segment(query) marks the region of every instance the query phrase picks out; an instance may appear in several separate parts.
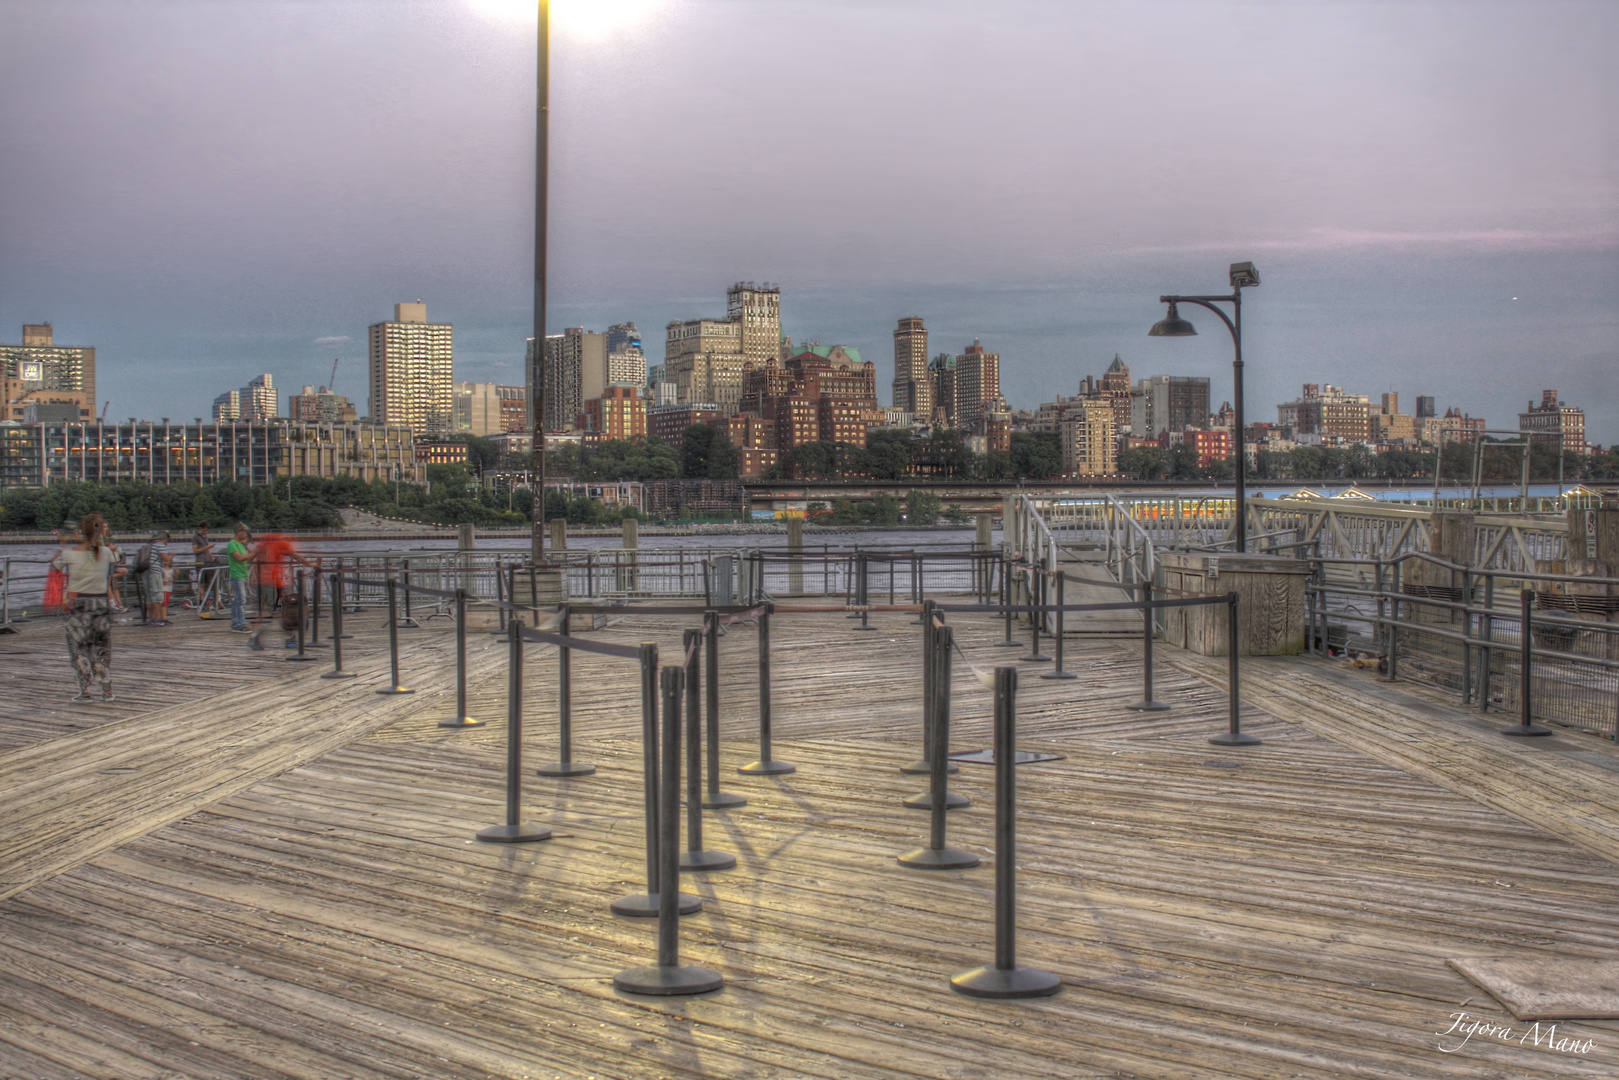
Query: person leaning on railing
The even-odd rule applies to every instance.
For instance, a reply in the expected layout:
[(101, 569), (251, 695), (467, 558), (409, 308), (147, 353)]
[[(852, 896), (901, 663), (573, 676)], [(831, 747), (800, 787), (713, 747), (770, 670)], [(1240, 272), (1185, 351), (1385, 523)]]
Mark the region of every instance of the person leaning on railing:
[(190, 540), (194, 560), (193, 575), (193, 590), (197, 603), (200, 618), (206, 619), (214, 617), (210, 607), (210, 600), (222, 599), (224, 591), (219, 588), (220, 574), (224, 568), (214, 551), (209, 522), (200, 522)]

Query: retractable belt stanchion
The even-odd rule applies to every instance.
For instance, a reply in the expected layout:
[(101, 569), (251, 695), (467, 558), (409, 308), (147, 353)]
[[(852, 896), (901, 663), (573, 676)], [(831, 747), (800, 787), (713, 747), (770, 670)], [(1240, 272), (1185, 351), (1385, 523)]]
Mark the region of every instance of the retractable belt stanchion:
[(306, 654), (305, 647), (305, 575), (303, 570), (299, 569), (295, 575), (295, 586), (298, 602), (297, 651), (295, 655), (284, 658), (290, 662), (309, 662), (316, 661), (317, 657)]
[(413, 694), (414, 690), (403, 687), (400, 683), (398, 650), (397, 581), (390, 575), (387, 579), (388, 616), (391, 686), (375, 692), (382, 695)]
[[(1043, 608), (1046, 603), (1046, 577), (1044, 569), (1031, 564), (1029, 570), (1029, 590), (1031, 606)], [(1048, 662), (1052, 659), (1040, 651), (1041, 628), (1044, 616), (1044, 611), (1035, 611), (1031, 613), (1032, 642), (1031, 652), (1019, 659), (1025, 662)]]
[(995, 963), (967, 971), (951, 979), (952, 988), (965, 995), (984, 998), (1004, 999), (1047, 996), (1057, 993), (1061, 987), (1060, 977), (1045, 971), (1016, 964), (1015, 880), (1016, 876), (1016, 795), (1015, 704), (1018, 674), (1016, 668), (1000, 667), (995, 670), (995, 715), (994, 744), (996, 760), (995, 888)]
[(410, 559), (401, 560), (402, 566), (404, 590), (404, 617), (400, 625), (407, 628), (419, 628), (420, 624), (412, 617), (411, 604), (411, 580)]
[(663, 889), (657, 897), (658, 938), (656, 964), (625, 970), (614, 976), (614, 988), (631, 993), (668, 996), (704, 993), (722, 987), (724, 979), (719, 973), (698, 966), (679, 964), (679, 898), (677, 894), (678, 866), (681, 726), (680, 722), (683, 668), (671, 666), (661, 672), (664, 709), (660, 825), (656, 850)]
[(1141, 701), (1126, 707), (1130, 710), (1144, 712), (1160, 712), (1169, 710), (1171, 706), (1154, 700), (1154, 645), (1155, 629), (1152, 605), (1153, 587), (1151, 577), (1141, 581), (1140, 592), (1143, 603), (1143, 665), (1144, 695)]
[[(559, 747), (559, 761), (538, 767), (536, 772), (540, 777), (565, 778), (593, 775), (596, 771), (595, 766), (573, 760), (571, 730), (571, 649), (562, 645), (559, 649), (558, 687)], [(563, 604), (559, 609), (559, 636), (570, 637), (570, 608)]]
[(1502, 735), (1523, 737), (1553, 735), (1552, 729), (1533, 723), (1533, 614), (1532, 607), (1534, 596), (1533, 591), (1525, 589), (1520, 592), (1520, 725), (1500, 730)]
[(739, 773), (750, 775), (780, 775), (796, 772), (796, 766), (773, 758), (770, 671), (769, 623), (772, 606), (766, 605), (765, 610), (758, 618), (760, 759), (738, 769)]
[(705, 655), (706, 751), (707, 768), (706, 789), (702, 804), (704, 809), (721, 809), (738, 807), (747, 805), (747, 797), (719, 790), (720, 755), (719, 700), (719, 661), (718, 654), (719, 620), (715, 611), (706, 611), (705, 616)]
[[(927, 756), (922, 763), (931, 779), (942, 767), (946, 774), (960, 770), (948, 757), (948, 735), (951, 700), (952, 647), (953, 641), (951, 627), (941, 625), (932, 628), (924, 656), (925, 669), (932, 674), (928, 681), (932, 690), (924, 693), (924, 751)], [(903, 805), (913, 809), (932, 810), (936, 804), (936, 793), (944, 791), (944, 810), (957, 809), (972, 805), (966, 797), (931, 783), (928, 790), (902, 799)]]
[(1000, 601), (1005, 610), (1004, 614), (1005, 640), (996, 643), (996, 647), (1009, 648), (1021, 648), (1021, 643), (1015, 640), (1013, 632), (1013, 614), (1011, 610), (1014, 600), (1013, 581), (1014, 577), (1011, 553), (1003, 548), (1001, 564), (1000, 587)]
[(869, 558), (866, 552), (860, 552), (857, 558), (856, 602), (862, 608), (859, 613), (860, 625), (854, 629), (862, 631), (873, 631), (877, 629), (869, 624), (867, 608), (870, 604), (869, 593)]
[(702, 791), (703, 769), (701, 738), (700, 685), (701, 649), (704, 633), (702, 629), (688, 629), (682, 634), (686, 660), (685, 669), (685, 696), (687, 791), (686, 795), (687, 829), (687, 850), (679, 857), (679, 869), (683, 871), (725, 870), (737, 866), (736, 857), (728, 852), (704, 849), (702, 830)]
[[(344, 603), (335, 590), (341, 583), (341, 576), (344, 570), (344, 559), (339, 556), (337, 572), (333, 579), (334, 585), (334, 609), (343, 607)], [(354, 635), (343, 632), (334, 610), (334, 626), (332, 634), (333, 639), (351, 640)], [(360, 613), (361, 609), (358, 603), (358, 585), (356, 586), (355, 600), (348, 601), (350, 614)], [(356, 577), (359, 570), (356, 566)]]
[[(946, 843), (946, 816), (951, 804), (948, 789), (948, 742), (950, 687), (948, 675), (953, 631), (947, 625), (936, 630), (933, 652), (938, 656), (936, 663), (942, 676), (933, 695), (934, 713), (929, 750), (929, 760), (931, 767), (928, 807), (931, 814), (929, 844), (898, 857), (900, 865), (921, 869), (947, 869), (968, 868), (979, 864), (979, 858), (965, 851), (948, 847)], [(963, 798), (959, 805), (967, 805)]]
[[(932, 734), (936, 716), (935, 703), (938, 681), (938, 671), (936, 641), (936, 601), (926, 599), (923, 603), (922, 666), (923, 679), (922, 706), (922, 756), (913, 763), (900, 767), (900, 773), (916, 775), (930, 775), (932, 771), (931, 759)], [(947, 771), (952, 774), (959, 772), (959, 766), (954, 761), (947, 761)]]
[(508, 696), (506, 775), (506, 824), (486, 828), (475, 833), (476, 840), (492, 843), (517, 843), (549, 840), (552, 835), (548, 829), (521, 823), (521, 758), (522, 736), (523, 646), (520, 623), (515, 620), (509, 646)]
[(319, 629), (320, 623), (323, 561), (318, 558), (312, 574), (311, 599), (310, 638), (308, 644), (310, 648), (327, 648), (329, 643), (324, 643), (319, 640)]
[(1261, 744), (1261, 739), (1242, 732), (1240, 726), (1240, 681), (1239, 658), (1240, 645), (1239, 620), (1239, 593), (1233, 592), (1228, 595), (1228, 674), (1229, 732), (1210, 738), (1210, 744), (1225, 746), (1252, 746)]
[(321, 675), (322, 679), (339, 679), (356, 677), (356, 673), (343, 671), (342, 642), (347, 636), (342, 631), (343, 605), (342, 576), (340, 570), (332, 575), (333, 614), (332, 641), (334, 667), (332, 671)]
[[(655, 643), (645, 642), (640, 647), (643, 722), (642, 727), (643, 749), (644, 815), (646, 850), (647, 892), (622, 897), (611, 902), (610, 908), (615, 914), (646, 918), (660, 916), (660, 890), (666, 887), (675, 899), (678, 914), (688, 914), (701, 910), (702, 902), (697, 896), (678, 892), (678, 869), (672, 869), (668, 881), (662, 881), (660, 850), (662, 832), (660, 825), (658, 718), (658, 650)], [(678, 812), (671, 812), (662, 818), (673, 820), (676, 833), (674, 845), (678, 846)], [(677, 694), (671, 721), (678, 727), (679, 700)], [(678, 758), (674, 786), (678, 790)], [(673, 861), (678, 861), (678, 853), (670, 855)]]
[(480, 726), (484, 723), (468, 716), (467, 699), (466, 644), (466, 591), (458, 587), (455, 591), (456, 616), (456, 711), (453, 717), (439, 722), (438, 727), (456, 729)]
[(1066, 576), (1059, 567), (1056, 572), (1056, 602), (1057, 606), (1054, 641), (1054, 671), (1041, 674), (1042, 679), (1061, 680), (1077, 679), (1077, 674), (1065, 670), (1065, 623), (1063, 607), (1065, 603), (1065, 582)]

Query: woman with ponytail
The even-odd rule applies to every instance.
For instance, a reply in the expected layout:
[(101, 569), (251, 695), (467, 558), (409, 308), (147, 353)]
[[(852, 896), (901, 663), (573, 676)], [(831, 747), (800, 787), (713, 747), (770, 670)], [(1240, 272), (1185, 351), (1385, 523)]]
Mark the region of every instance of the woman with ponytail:
[(79, 691), (74, 701), (94, 701), (91, 691), (92, 681), (101, 684), (100, 701), (114, 701), (110, 678), (110, 635), (111, 613), (108, 598), (108, 579), (114, 558), (111, 548), (104, 543), (99, 517), (93, 514), (81, 519), (79, 531), (83, 539), (77, 546), (60, 551), (51, 564), (68, 575), (62, 610), (67, 615), (66, 634), (70, 660), (77, 678)]

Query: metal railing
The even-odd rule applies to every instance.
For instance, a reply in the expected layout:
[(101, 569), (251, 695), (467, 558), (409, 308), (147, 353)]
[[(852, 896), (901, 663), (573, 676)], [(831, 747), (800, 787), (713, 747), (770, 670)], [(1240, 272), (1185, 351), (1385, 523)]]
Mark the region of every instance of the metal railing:
[(1615, 738), (1619, 720), (1619, 578), (1581, 577), (1461, 566), (1422, 552), (1408, 552), (1389, 559), (1310, 558), (1314, 570), (1307, 588), (1307, 648), (1318, 653), (1372, 656), (1390, 678), (1409, 678), (1451, 689), (1464, 707), (1518, 713), (1524, 706), (1525, 686), (1522, 660), (1526, 615), (1530, 629), (1529, 715)]

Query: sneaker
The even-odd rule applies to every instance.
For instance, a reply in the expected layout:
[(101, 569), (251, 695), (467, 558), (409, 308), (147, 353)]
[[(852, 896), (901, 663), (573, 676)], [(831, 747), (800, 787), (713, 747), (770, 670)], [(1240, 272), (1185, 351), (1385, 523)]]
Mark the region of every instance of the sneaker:
[(248, 634), (252, 632), (250, 628), (244, 626), (242, 627), (232, 627), (230, 632), (241, 634)]
[(288, 639), (284, 644), (284, 648), (289, 649), (296, 649), (298, 646), (296, 639)]
[(169, 627), (173, 625), (171, 621), (167, 619), (160, 619), (154, 624), (161, 627)]
[(116, 700), (115, 696), (111, 690), (107, 690), (102, 693), (100, 700), (104, 702), (112, 702)]
[(96, 697), (87, 691), (82, 691), (70, 699), (73, 702), (89, 702), (97, 699)]

